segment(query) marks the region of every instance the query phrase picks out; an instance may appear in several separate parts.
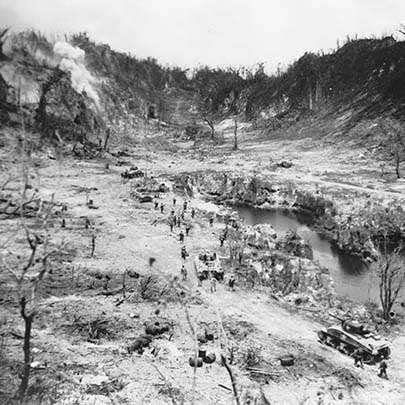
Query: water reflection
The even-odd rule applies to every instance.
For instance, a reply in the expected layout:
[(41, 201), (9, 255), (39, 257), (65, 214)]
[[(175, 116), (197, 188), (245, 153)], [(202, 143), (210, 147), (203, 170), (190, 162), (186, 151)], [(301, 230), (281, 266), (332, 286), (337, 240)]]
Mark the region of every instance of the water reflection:
[(368, 268), (358, 257), (347, 254), (341, 251), (335, 246), (316, 232), (310, 229), (308, 225), (311, 224), (312, 219), (310, 215), (292, 213), (286, 210), (266, 210), (250, 207), (240, 206), (235, 208), (246, 224), (251, 225), (266, 223), (270, 223), (278, 234), (283, 234), (290, 230), (296, 231), (305, 241), (311, 245), (314, 255), (314, 260), (317, 260), (321, 266), (328, 268), (333, 279), (337, 293), (355, 300), (365, 302), (371, 300), (376, 301), (378, 298), (378, 289), (377, 284)]

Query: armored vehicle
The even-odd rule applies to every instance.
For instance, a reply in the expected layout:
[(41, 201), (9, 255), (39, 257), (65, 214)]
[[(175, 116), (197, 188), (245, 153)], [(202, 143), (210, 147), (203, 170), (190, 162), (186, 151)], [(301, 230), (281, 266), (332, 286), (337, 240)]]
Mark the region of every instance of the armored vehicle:
[(335, 348), (345, 354), (352, 356), (356, 350), (361, 353), (364, 363), (369, 364), (373, 364), (389, 357), (391, 352), (387, 341), (365, 329), (363, 325), (357, 323), (352, 321), (342, 321), (342, 325), (333, 326), (326, 329), (318, 331), (318, 335), (320, 342), (327, 345)]
[(211, 255), (206, 252), (202, 252), (196, 257), (194, 261), (194, 266), (198, 277), (201, 281), (207, 279), (211, 276), (214, 276), (218, 281), (222, 281), (224, 277), (224, 272), (219, 260), (215, 253)]

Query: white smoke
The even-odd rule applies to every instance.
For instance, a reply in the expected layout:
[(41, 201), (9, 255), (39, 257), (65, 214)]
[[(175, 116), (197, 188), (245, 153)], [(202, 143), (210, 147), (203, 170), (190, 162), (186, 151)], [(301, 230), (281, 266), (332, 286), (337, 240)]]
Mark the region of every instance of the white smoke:
[(194, 77), (194, 71), (191, 69), (187, 69), (185, 72), (186, 77), (188, 80), (192, 80)]
[(66, 42), (56, 42), (53, 49), (55, 54), (61, 57), (62, 58), (70, 59), (78, 61), (82, 63), (84, 62), (85, 53), (81, 48), (75, 47)]
[(85, 53), (82, 49), (73, 46), (66, 42), (56, 42), (53, 48), (55, 56), (58, 60), (59, 68), (66, 72), (70, 72), (71, 76), (72, 86), (79, 93), (85, 91), (90, 98), (94, 101), (97, 106), (99, 106), (99, 97), (95, 89), (98, 81), (87, 69), (85, 65)]

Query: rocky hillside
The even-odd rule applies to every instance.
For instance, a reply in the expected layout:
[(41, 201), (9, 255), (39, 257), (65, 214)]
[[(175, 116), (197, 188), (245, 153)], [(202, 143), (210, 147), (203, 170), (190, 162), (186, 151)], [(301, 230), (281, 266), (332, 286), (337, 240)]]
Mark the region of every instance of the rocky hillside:
[(154, 59), (140, 60), (132, 56), (113, 51), (108, 46), (95, 44), (83, 33), (52, 42), (41, 34), (31, 31), (8, 35), (2, 45), (2, 55), (0, 63), (0, 92), (1, 124), (21, 126), (21, 109), (25, 125), (49, 138), (75, 140), (96, 138), (104, 133), (108, 127), (113, 127), (116, 132), (127, 132), (140, 126), (146, 119), (157, 119), (175, 123), (184, 123), (184, 118), (190, 117), (189, 110), (194, 95), (185, 84), (187, 80), (183, 71), (177, 68), (167, 69), (160, 66)]
[[(381, 117), (388, 117), (396, 122), (402, 119), (405, 108), (404, 78), (405, 70), (405, 43), (392, 38), (348, 40), (342, 47), (328, 54), (306, 53), (283, 72), (272, 76), (266, 74), (262, 66), (255, 70), (200, 67), (191, 73), (176, 67), (164, 67), (152, 58), (141, 60), (132, 55), (114, 51), (108, 45), (95, 43), (84, 32), (52, 41), (33, 31), (5, 35), (1, 41), (0, 68), (0, 116), (2, 124), (21, 125), (21, 114), (17, 114), (19, 104), (25, 117), (24, 124), (52, 139), (88, 139), (91, 133), (95, 140), (110, 127), (119, 135), (133, 133), (151, 119), (183, 127), (201, 121), (219, 122), (227, 116), (236, 114), (243, 120), (252, 121), (269, 132), (288, 129), (299, 121), (303, 123), (302, 131), (309, 130), (323, 136), (333, 135), (338, 138), (353, 131), (360, 134), (361, 142), (367, 142), (368, 133), (380, 122)], [(381, 129), (378, 134), (384, 139), (387, 131)]]

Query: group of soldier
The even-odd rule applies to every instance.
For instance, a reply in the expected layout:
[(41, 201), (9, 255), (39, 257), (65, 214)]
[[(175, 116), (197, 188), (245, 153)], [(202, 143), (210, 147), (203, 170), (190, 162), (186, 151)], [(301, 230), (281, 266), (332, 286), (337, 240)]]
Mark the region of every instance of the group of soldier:
[[(353, 352), (352, 356), (354, 359), (354, 363), (355, 367), (359, 367), (363, 368), (364, 367), (363, 362), (363, 353), (361, 349), (357, 349)], [(382, 378), (388, 379), (387, 372), (387, 364), (385, 360), (383, 359), (380, 363), (378, 369), (378, 376)]]
[[(179, 241), (182, 244), (180, 253), (183, 263), (181, 269), (181, 274), (183, 281), (187, 280), (187, 271), (184, 263), (188, 255), (186, 247), (184, 243), (185, 237), (190, 235), (190, 232), (192, 228), (191, 221), (195, 218), (196, 210), (192, 207), (189, 211), (189, 204), (187, 200), (183, 200), (183, 205), (176, 212), (177, 200), (174, 196), (172, 202), (172, 207), (168, 219), (168, 224), (171, 232), (173, 232), (176, 226), (181, 229), (178, 235)], [(157, 201), (155, 201), (154, 206), (156, 210), (160, 209), (160, 211), (163, 215), (165, 208), (164, 204)], [(189, 219), (185, 217), (190, 210)], [(184, 225), (184, 229), (182, 229), (182, 225)]]
[[(185, 245), (185, 238), (189, 236), (192, 228), (192, 220), (195, 218), (196, 212), (195, 208), (189, 207), (189, 203), (186, 199), (176, 212), (178, 204), (176, 197), (173, 197), (171, 210), (168, 219), (168, 224), (171, 232), (173, 232), (176, 227), (180, 229), (178, 236), (178, 240), (181, 244), (181, 249), (180, 253), (182, 261), (182, 264), (180, 272), (182, 280), (186, 281), (188, 277), (185, 263), (186, 259), (189, 255)], [(154, 205), (155, 210), (160, 210), (161, 214), (165, 212), (165, 206), (163, 202), (159, 203), (156, 199)], [(220, 246), (222, 246), (228, 235), (228, 225), (220, 235)], [(210, 279), (210, 291), (215, 293), (217, 281), (213, 274)], [(228, 281), (228, 287), (233, 291), (235, 287), (235, 279), (233, 275), (231, 275)], [(214, 216), (210, 216), (208, 219), (209, 224), (212, 228), (214, 221)], [(199, 285), (201, 285), (201, 281), (199, 279)], [(181, 228), (183, 224), (185, 228)]]

